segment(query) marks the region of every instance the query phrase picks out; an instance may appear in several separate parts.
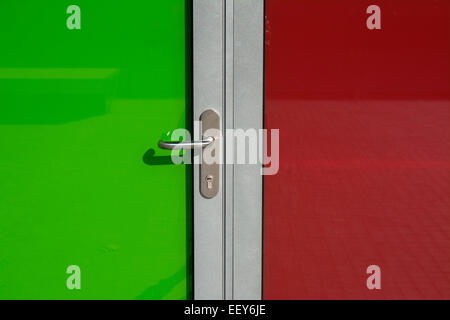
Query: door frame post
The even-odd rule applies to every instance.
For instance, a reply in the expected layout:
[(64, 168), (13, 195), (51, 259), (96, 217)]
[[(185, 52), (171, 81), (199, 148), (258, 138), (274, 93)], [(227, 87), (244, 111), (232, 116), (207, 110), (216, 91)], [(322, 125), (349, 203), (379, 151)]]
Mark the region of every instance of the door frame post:
[[(207, 109), (213, 109), (218, 112), (222, 120), (223, 152), (222, 156), (229, 152), (224, 129), (263, 130), (264, 72), (264, 0), (193, 0), (193, 90), (194, 120), (198, 120), (201, 113)], [(227, 164), (221, 166), (219, 194), (212, 199), (204, 199), (199, 192), (199, 167), (194, 165), (194, 299), (262, 299), (262, 217), (263, 191), (262, 164), (257, 164)], [(258, 144), (258, 159), (262, 159), (259, 147), (264, 144)]]
[[(202, 113), (209, 109), (215, 110), (223, 121), (224, 103), (224, 38), (224, 16), (222, 0), (193, 0), (193, 120), (198, 121)], [(223, 165), (219, 173), (220, 184), (218, 193), (214, 198), (208, 199), (203, 197), (200, 192), (200, 169), (198, 164), (194, 164), (193, 183), (194, 218), (193, 228), (194, 258), (194, 266), (193, 277), (194, 281), (193, 292), (194, 299), (203, 300), (207, 299), (216, 300), (224, 299), (224, 228), (223, 187), (224, 183), (223, 174)], [(199, 155), (194, 153), (194, 157)]]

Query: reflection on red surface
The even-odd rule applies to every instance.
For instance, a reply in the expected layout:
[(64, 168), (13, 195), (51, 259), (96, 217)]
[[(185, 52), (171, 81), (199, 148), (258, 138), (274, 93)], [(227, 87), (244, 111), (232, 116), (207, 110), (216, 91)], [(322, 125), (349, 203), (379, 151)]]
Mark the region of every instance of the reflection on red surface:
[[(264, 177), (264, 299), (450, 299), (450, 0), (376, 1), (382, 12), (382, 30), (368, 30), (366, 26), (366, 9), (373, 1), (349, 0), (342, 1), (322, 0), (266, 0), (266, 97), (265, 114), (266, 128), (280, 128), (280, 169), (278, 175)], [(366, 268), (373, 264), (381, 267), (381, 290), (368, 290)]]

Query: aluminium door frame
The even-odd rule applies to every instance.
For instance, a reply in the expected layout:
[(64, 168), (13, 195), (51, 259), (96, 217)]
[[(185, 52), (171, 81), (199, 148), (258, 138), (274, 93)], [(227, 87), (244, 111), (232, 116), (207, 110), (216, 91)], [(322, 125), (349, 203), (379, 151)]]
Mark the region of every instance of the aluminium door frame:
[[(252, 129), (259, 130), (263, 128), (264, 67), (264, 0), (193, 0), (193, 120), (199, 120), (201, 113), (208, 109), (213, 109), (221, 116), (221, 126), (224, 149), (222, 156), (227, 152), (224, 129)], [(199, 165), (194, 165), (194, 188), (193, 192), (194, 208), (194, 299), (204, 300), (237, 299), (262, 299), (262, 293), (262, 168), (262, 164), (231, 164), (221, 165), (219, 193), (213, 199), (206, 199), (200, 193)]]

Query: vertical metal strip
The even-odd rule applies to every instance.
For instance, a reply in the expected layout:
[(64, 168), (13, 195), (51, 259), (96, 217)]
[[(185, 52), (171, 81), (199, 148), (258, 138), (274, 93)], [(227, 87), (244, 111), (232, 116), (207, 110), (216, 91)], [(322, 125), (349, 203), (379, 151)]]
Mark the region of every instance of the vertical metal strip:
[[(223, 0), (193, 0), (193, 120), (198, 120), (203, 112), (208, 109), (214, 109), (221, 117), (224, 110), (223, 102), (224, 98), (224, 75), (223, 68), (224, 50), (223, 27), (224, 23)], [(223, 188), (221, 184), (218, 194), (213, 199), (206, 199), (200, 193), (200, 176), (199, 165), (194, 165), (194, 245), (194, 299), (224, 299), (224, 283), (223, 279), (224, 265)], [(223, 181), (223, 173), (220, 171), (220, 181)]]
[[(234, 151), (229, 149), (224, 129), (262, 129), (263, 103), (264, 0), (194, 0), (193, 16), (194, 22), (193, 38), (194, 64), (194, 119), (198, 119), (203, 111), (212, 108), (221, 115), (224, 144), (223, 156), (230, 158)], [(194, 165), (194, 299), (260, 299), (262, 295), (262, 188), (261, 164), (248, 165), (224, 164), (220, 173), (221, 187), (218, 195), (210, 200), (200, 196), (199, 188), (199, 167)]]
[[(233, 299), (233, 284), (234, 280), (233, 271), (234, 271), (233, 264), (234, 257), (233, 250), (234, 246), (233, 241), (234, 237), (233, 233), (234, 219), (234, 166), (228, 163), (225, 167), (225, 255), (225, 298), (229, 300)], [(226, 99), (225, 108), (225, 129), (234, 129), (234, 80), (233, 76), (234, 62), (234, 0), (225, 0), (226, 5), (225, 12), (226, 17), (225, 22), (225, 40), (226, 44), (225, 55), (225, 84), (226, 88), (225, 95)], [(234, 151), (226, 148), (225, 142), (225, 154), (231, 155)]]
[[(233, 92), (234, 128), (258, 130), (263, 129), (263, 115), (264, 45), (264, 0), (234, 1), (233, 19), (234, 23), (233, 56)], [(233, 184), (234, 191), (233, 204), (233, 299), (262, 299), (262, 185), (261, 164), (235, 164), (234, 169), (235, 174)], [(262, 149), (257, 151), (262, 154)]]

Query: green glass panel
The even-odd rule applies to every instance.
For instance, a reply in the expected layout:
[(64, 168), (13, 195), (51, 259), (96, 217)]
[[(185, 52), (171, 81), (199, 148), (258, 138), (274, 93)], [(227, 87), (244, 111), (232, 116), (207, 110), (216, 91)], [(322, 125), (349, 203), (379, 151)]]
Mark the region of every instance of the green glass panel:
[[(162, 134), (176, 128), (185, 128), (190, 122), (190, 4), (185, 0), (134, 0), (122, 1), (88, 0), (63, 1), (59, 0), (1, 0), (0, 5), (0, 299), (180, 299), (191, 298), (191, 172), (188, 166), (171, 164), (169, 151), (158, 150), (157, 143)], [(66, 269), (73, 264), (80, 268), (80, 289), (69, 289), (77, 285), (78, 273)], [(80, 7), (80, 20), (74, 11), (66, 11), (72, 3)]]

